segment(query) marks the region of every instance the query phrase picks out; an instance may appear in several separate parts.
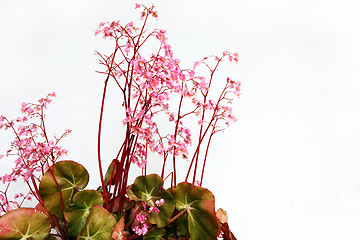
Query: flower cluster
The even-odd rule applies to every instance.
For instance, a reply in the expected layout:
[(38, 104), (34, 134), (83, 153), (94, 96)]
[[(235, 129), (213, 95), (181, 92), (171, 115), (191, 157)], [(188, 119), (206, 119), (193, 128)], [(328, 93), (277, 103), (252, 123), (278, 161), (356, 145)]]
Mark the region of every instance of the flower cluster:
[[(58, 158), (67, 154), (67, 150), (60, 147), (58, 144), (60, 140), (71, 132), (71, 130), (67, 130), (58, 138), (51, 139), (46, 132), (45, 125), (45, 116), (44, 111), (55, 96), (55, 93), (50, 93), (45, 98), (41, 98), (36, 104), (30, 103), (22, 103), (21, 110), (23, 116), (12, 120), (4, 116), (0, 116), (0, 129), (8, 130), (12, 131), (15, 136), (10, 148), (5, 155), (0, 155), (0, 159), (5, 156), (10, 157), (15, 157), (15, 165), (12, 169), (11, 173), (0, 176), (0, 181), (6, 186), (4, 191), (0, 191), (0, 201), (1, 207), (0, 211), (8, 211), (13, 207), (19, 207), (25, 199), (30, 200), (32, 196), (37, 197), (37, 192), (36, 185), (49, 166), (55, 163)], [(11, 183), (20, 180), (27, 182), (31, 191), (27, 194), (18, 193), (14, 195), (14, 200), (9, 199), (7, 195), (8, 190)]]
[(148, 231), (148, 226), (146, 222), (145, 222), (147, 219), (145, 215), (141, 214), (137, 214), (136, 217), (136, 219), (139, 223), (139, 225), (134, 226), (132, 230), (138, 235), (145, 235)]
[(143, 209), (142, 213), (137, 213), (136, 216), (136, 221), (133, 223), (135, 223), (132, 229), (137, 235), (145, 235), (148, 231), (148, 227), (149, 229), (147, 222), (148, 222), (147, 215), (152, 212), (159, 214), (160, 212), (159, 207), (163, 205), (165, 201), (164, 199), (159, 199), (155, 201), (155, 205), (153, 206), (149, 206), (148, 203), (145, 202), (141, 202)]
[[(105, 71), (100, 72), (112, 78), (123, 93), (124, 101), (122, 105), (125, 111), (125, 118), (121, 121), (127, 128), (126, 142), (129, 138), (134, 139), (128, 149), (122, 147), (122, 151), (129, 152), (129, 160), (144, 169), (148, 161), (148, 149), (164, 157), (164, 168), (166, 159), (170, 156), (190, 159), (189, 147), (193, 142), (190, 129), (186, 127), (184, 121), (192, 121), (191, 116), (198, 118), (200, 129), (196, 138), (200, 140), (198, 144), (202, 144), (204, 138), (224, 129), (221, 125), (221, 120), (228, 126), (230, 121), (236, 121), (236, 117), (232, 115), (232, 110), (228, 105), (234, 96), (240, 96), (240, 82), (236, 82), (228, 78), (222, 91), (211, 96), (211, 87), (215, 73), (221, 61), (238, 62), (238, 53), (231, 53), (225, 50), (220, 57), (216, 56), (206, 57), (195, 63), (193, 69), (180, 69), (180, 59), (175, 58), (170, 45), (167, 41), (166, 30), (156, 29), (150, 32), (144, 28), (149, 16), (157, 17), (154, 7), (148, 8), (137, 3), (136, 8), (143, 8), (141, 15), (144, 22), (142, 27), (136, 27), (133, 22), (123, 25), (118, 21), (101, 23), (95, 33), (96, 35), (100, 34), (105, 38), (115, 39), (116, 49), (112, 55), (104, 55), (97, 52), (100, 57), (100, 64), (105, 66)], [(140, 52), (147, 40), (154, 37), (159, 43), (159, 48), (156, 54), (154, 53), (147, 57)], [(170, 126), (174, 128), (173, 132), (164, 133), (154, 119), (157, 115), (162, 119), (162, 114), (166, 114)], [(201, 65), (205, 66), (210, 73), (208, 78), (196, 75), (196, 68)]]

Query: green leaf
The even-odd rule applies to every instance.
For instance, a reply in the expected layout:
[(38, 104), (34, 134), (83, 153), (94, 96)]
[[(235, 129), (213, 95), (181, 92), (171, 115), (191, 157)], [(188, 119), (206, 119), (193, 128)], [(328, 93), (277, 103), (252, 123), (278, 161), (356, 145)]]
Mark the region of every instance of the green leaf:
[(68, 205), (72, 197), (78, 189), (83, 189), (87, 184), (89, 180), (89, 175), (85, 168), (81, 165), (75, 162), (71, 161), (62, 161), (54, 164), (44, 175), (40, 183), (39, 187), (39, 191), (42, 198), (44, 202), (44, 206), (47, 211), (59, 219), (63, 219), (63, 210), (61, 200), (61, 196), (63, 201), (64, 207)]
[(145, 202), (151, 207), (155, 207), (155, 201), (162, 198), (165, 200), (162, 206), (158, 207), (160, 211), (158, 215), (156, 212), (151, 212), (148, 219), (150, 223), (155, 224), (159, 227), (165, 227), (170, 219), (175, 208), (175, 201), (171, 193), (166, 190), (162, 188), (163, 182), (162, 178), (155, 174), (150, 174), (152, 175), (140, 176), (135, 179), (134, 183), (131, 187), (127, 192), (129, 198), (134, 199)]
[(147, 233), (146, 234), (143, 238), (145, 240), (164, 240), (163, 236), (165, 235), (166, 231), (165, 229), (161, 228), (154, 228), (152, 229)]
[(173, 195), (176, 201), (176, 209), (180, 211), (184, 209), (186, 210), (188, 218), (188, 228), (190, 235), (190, 240), (195, 240), (212, 239), (216, 240), (218, 235), (219, 235), (220, 229), (219, 223), (216, 217), (215, 212), (214, 196), (210, 191), (204, 188), (198, 187), (188, 183), (181, 183), (174, 189)]
[[(110, 182), (110, 185), (112, 185), (114, 184), (114, 180), (116, 177), (117, 169), (117, 165), (118, 167), (119, 161), (116, 159), (114, 159), (109, 166), (105, 175), (105, 177), (104, 181), (105, 185), (108, 185)], [(115, 170), (114, 168), (115, 165)]]
[(158, 197), (154, 198), (148, 202), (149, 206), (155, 207), (155, 201), (159, 199), (164, 199), (164, 204), (159, 207), (158, 206), (159, 212), (159, 213), (154, 212), (150, 212), (149, 217), (149, 219), (148, 217), (150, 223), (155, 224), (160, 228), (165, 227), (169, 221), (174, 211), (175, 207), (175, 200), (171, 193), (166, 190), (162, 188), (161, 191), (161, 195)]
[(127, 186), (126, 191), (127, 197), (128, 195), (129, 200), (140, 201), (140, 199), (133, 193), (131, 189), (133, 185), (129, 185), (131, 186)]
[(106, 209), (101, 206), (97, 205), (96, 205), (92, 207), (90, 214), (87, 219), (85, 225), (81, 231), (79, 237), (76, 239), (81, 240), (81, 239), (88, 240), (112, 240), (111, 234), (116, 223), (115, 217), (110, 214)]
[(8, 240), (27, 239), (40, 240), (44, 239), (49, 235), (51, 227), (50, 220), (46, 214), (33, 208), (18, 208), (7, 213), (0, 218), (0, 239), (10, 239)]
[(182, 217), (177, 220), (177, 234), (182, 237), (186, 237), (187, 235), (188, 223), (187, 219), (187, 215), (185, 213)]
[(132, 185), (131, 190), (134, 194), (134, 195), (140, 199), (140, 201), (147, 202), (154, 197), (160, 195), (160, 190), (162, 186), (163, 182), (162, 178), (159, 176), (155, 174), (149, 174), (151, 175), (141, 176), (137, 177), (134, 182), (133, 187)]
[(80, 232), (84, 226), (86, 222), (86, 220), (90, 213), (91, 209), (94, 205), (103, 205), (103, 200), (102, 195), (98, 191), (92, 190), (84, 190), (75, 194), (73, 200), (74, 204), (66, 207), (64, 215), (66, 220), (68, 221), (68, 231), (71, 236), (78, 236)]

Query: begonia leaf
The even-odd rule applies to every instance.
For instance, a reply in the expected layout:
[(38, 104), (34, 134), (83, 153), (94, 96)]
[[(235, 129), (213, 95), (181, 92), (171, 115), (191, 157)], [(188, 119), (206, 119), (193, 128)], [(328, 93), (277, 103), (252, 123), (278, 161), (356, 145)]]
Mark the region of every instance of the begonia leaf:
[(131, 190), (134, 194), (135, 196), (139, 198), (140, 201), (146, 202), (153, 198), (154, 197), (159, 195), (161, 187), (162, 187), (163, 181), (161, 177), (155, 174), (151, 174), (144, 176), (140, 176), (135, 179), (134, 183), (131, 188)]
[(162, 228), (154, 228), (152, 229), (148, 232), (146, 234), (143, 238), (145, 240), (164, 240), (163, 236), (166, 234), (166, 230)]
[(180, 211), (185, 209), (187, 214), (188, 224), (188, 230), (190, 234), (190, 240), (217, 239), (218, 234), (219, 236), (220, 228), (219, 223), (216, 217), (215, 212), (214, 195), (208, 190), (185, 182), (179, 184), (172, 193), (176, 201), (176, 209)]
[(223, 223), (228, 223), (228, 216), (226, 211), (221, 208), (220, 208), (216, 211), (216, 215), (220, 222)]
[(0, 239), (10, 239), (8, 240), (26, 239), (41, 240), (46, 238), (49, 235), (51, 227), (50, 221), (47, 214), (43, 213), (43, 212), (33, 208), (20, 208), (13, 210), (0, 217)]
[(84, 226), (86, 222), (86, 220), (90, 213), (91, 209), (94, 205), (103, 205), (103, 199), (101, 193), (97, 191), (93, 190), (82, 190), (84, 191), (77, 192), (74, 196), (73, 201), (73, 205), (68, 205), (65, 209), (64, 216), (68, 223), (68, 231), (71, 236), (78, 236), (80, 232)]
[(109, 166), (105, 175), (105, 179), (104, 180), (105, 185), (109, 185), (108, 184), (112, 185), (114, 184), (114, 180), (116, 176), (117, 171), (117, 167), (119, 163), (120, 162), (116, 159), (114, 159)]
[(115, 240), (121, 240), (126, 239), (126, 237), (124, 233), (125, 221), (124, 217), (122, 216), (118, 223), (117, 222), (113, 230), (112, 234), (112, 238)]
[(129, 185), (131, 186), (127, 186), (126, 191), (127, 197), (128, 195), (129, 200), (140, 201), (140, 199), (133, 193), (131, 189), (133, 185)]
[[(163, 181), (161, 177), (155, 174), (150, 175), (142, 176), (137, 177), (134, 182), (132, 186), (127, 192), (129, 197), (131, 197), (136, 200), (145, 202), (151, 207), (158, 207), (159, 213), (154, 211), (150, 212), (148, 219), (150, 223), (155, 224), (159, 227), (165, 227), (170, 219), (175, 208), (175, 201), (172, 195), (166, 190), (163, 187), (162, 189)], [(155, 201), (161, 199), (165, 199), (164, 204), (159, 207), (155, 205)]]
[(188, 223), (187, 219), (187, 215), (185, 214), (180, 218), (178, 219), (177, 224), (177, 234), (182, 237), (186, 237), (187, 235)]
[(55, 224), (51, 218), (51, 217), (46, 209), (44, 208), (43, 204), (39, 203), (35, 206), (35, 210), (36, 209), (43, 212), (44, 213), (49, 217), (51, 225), (51, 227), (55, 227)]
[(40, 195), (44, 202), (44, 206), (47, 211), (59, 219), (63, 219), (63, 207), (65, 207), (70, 203), (71, 197), (75, 194), (78, 189), (83, 189), (87, 184), (89, 180), (89, 175), (86, 169), (81, 165), (73, 161), (62, 161), (56, 163), (48, 169), (48, 170), (44, 175), (39, 185), (39, 189)]
[(170, 219), (172, 215), (175, 208), (175, 200), (171, 193), (166, 190), (162, 188), (159, 196), (149, 201), (149, 206), (155, 207), (156, 205), (154, 204), (156, 200), (163, 199), (164, 199), (164, 203), (159, 208), (158, 206), (159, 212), (159, 213), (154, 212), (154, 211), (150, 212), (149, 217), (149, 222), (150, 222), (157, 225), (157, 227), (161, 228), (166, 226)]
[(77, 240), (112, 240), (112, 232), (114, 227), (116, 223), (116, 220), (114, 216), (109, 213), (106, 209), (101, 206), (97, 205), (93, 206), (87, 219), (85, 225), (81, 231), (79, 236), (78, 236)]

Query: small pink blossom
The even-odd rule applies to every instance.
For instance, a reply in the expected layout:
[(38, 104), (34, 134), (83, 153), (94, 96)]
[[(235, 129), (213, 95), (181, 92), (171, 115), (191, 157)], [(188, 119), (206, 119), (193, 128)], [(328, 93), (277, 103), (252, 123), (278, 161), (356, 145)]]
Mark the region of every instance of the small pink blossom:
[(155, 203), (158, 207), (162, 206), (164, 203), (164, 199), (158, 199), (160, 200), (156, 200)]
[(149, 212), (155, 212), (156, 214), (160, 214), (158, 213), (160, 212), (158, 208), (154, 206), (155, 207), (150, 207), (149, 210)]
[(131, 42), (129, 41), (128, 41), (125, 46), (124, 52), (125, 50), (126, 55), (129, 55), (130, 51), (130, 49), (132, 46)]
[(175, 114), (174, 113), (170, 113), (169, 118), (169, 120), (170, 122), (175, 120)]
[(12, 210), (12, 207), (9, 205), (6, 206), (6, 211), (8, 212)]
[(100, 29), (96, 29), (95, 32), (95, 36), (101, 33), (103, 31)]

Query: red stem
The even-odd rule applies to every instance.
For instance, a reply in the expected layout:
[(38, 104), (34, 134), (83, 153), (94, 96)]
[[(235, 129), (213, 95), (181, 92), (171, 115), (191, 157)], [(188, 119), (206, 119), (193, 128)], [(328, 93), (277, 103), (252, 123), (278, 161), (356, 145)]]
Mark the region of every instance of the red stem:
[[(180, 100), (179, 106), (178, 109), (178, 114), (176, 124), (174, 135), (175, 141), (175, 143), (176, 144), (177, 134), (179, 122), (181, 118), (180, 113), (183, 99), (183, 95), (181, 95)], [(173, 150), (173, 174), (174, 186), (176, 186), (176, 160), (175, 162), (176, 158), (175, 156), (176, 146), (177, 145), (175, 145)]]
[(215, 130), (214, 132), (215, 128), (217, 120), (216, 120), (214, 124), (213, 130), (212, 131), (209, 137), (209, 138), (205, 154), (203, 166), (202, 171), (200, 183), (200, 186), (202, 186), (203, 179), (205, 166), (207, 158), (207, 156), (211, 140), (212, 140), (212, 137), (215, 132)]
[[(63, 215), (64, 213), (65, 207), (63, 197), (61, 191), (61, 189), (54, 175), (53, 170), (54, 169), (49, 169), (56, 184), (60, 195), (61, 204)], [(66, 237), (66, 239), (69, 239), (67, 231), (67, 225), (65, 220), (64, 222), (64, 229)]]
[(100, 114), (99, 126), (98, 135), (98, 160), (100, 177), (103, 191), (103, 197), (105, 200), (105, 205), (108, 210), (108, 197), (104, 181), (102, 168), (101, 163), (101, 143), (100, 145), (101, 139), (101, 134), (102, 120), (104, 107), (106, 92), (109, 77), (109, 75), (105, 81), (103, 93), (101, 109)]

